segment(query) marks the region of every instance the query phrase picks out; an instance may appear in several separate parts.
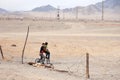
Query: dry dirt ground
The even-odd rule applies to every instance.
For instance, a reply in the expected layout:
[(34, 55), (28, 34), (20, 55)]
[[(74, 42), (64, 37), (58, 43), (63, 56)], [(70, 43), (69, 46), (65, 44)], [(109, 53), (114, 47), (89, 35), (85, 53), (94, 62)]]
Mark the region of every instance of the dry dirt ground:
[[(52, 20), (40, 21), (25, 20), (21, 21), (17, 20), (1, 20), (0, 23), (0, 44), (2, 48), (5, 58), (4, 62), (0, 57), (0, 80), (85, 80), (86, 78), (86, 53), (90, 53), (90, 80), (119, 80), (120, 78), (120, 26), (120, 22), (113, 22), (107, 21), (105, 22), (99, 21), (56, 21)], [(49, 43), (48, 48), (50, 50), (51, 54), (51, 63), (53, 63), (55, 69), (68, 71), (68, 73), (64, 73), (53, 71), (53, 70), (42, 67), (39, 68), (28, 65), (27, 62), (34, 62), (35, 58), (39, 57), (39, 49), (42, 43), (47, 41)], [(25, 51), (24, 60), (24, 64), (21, 64), (21, 56), (24, 43), (26, 35), (27, 28), (28, 26), (30, 27), (30, 31), (28, 40)], [(12, 45), (16, 45), (17, 46), (12, 46)]]

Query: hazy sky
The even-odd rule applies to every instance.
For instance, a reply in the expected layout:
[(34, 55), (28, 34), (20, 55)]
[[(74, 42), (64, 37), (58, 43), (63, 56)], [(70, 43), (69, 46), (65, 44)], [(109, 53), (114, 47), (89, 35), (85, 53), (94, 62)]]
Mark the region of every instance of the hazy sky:
[(78, 6), (86, 6), (90, 4), (94, 4), (98, 2), (101, 2), (103, 0), (0, 0), (0, 8), (2, 8), (12, 11), (16, 11), (25, 10), (23, 11), (28, 10), (30, 10), (36, 7), (40, 7), (41, 6), (50, 4), (51, 5), (55, 7), (57, 7), (59, 4), (60, 8), (68, 8)]

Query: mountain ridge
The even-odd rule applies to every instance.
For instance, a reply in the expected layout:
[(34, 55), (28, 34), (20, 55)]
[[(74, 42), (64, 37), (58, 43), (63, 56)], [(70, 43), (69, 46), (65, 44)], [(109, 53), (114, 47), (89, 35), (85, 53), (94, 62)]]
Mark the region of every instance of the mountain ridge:
[(35, 11), (40, 12), (38, 11), (42, 12), (40, 11), (44, 12), (53, 11), (57, 9), (52, 6), (48, 4), (49, 5), (38, 7), (37, 7), (31, 10), (31, 11)]
[(2, 8), (0, 8), (0, 13), (7, 13), (8, 11)]
[[(75, 13), (77, 10), (78, 8), (78, 12), (82, 14), (89, 14), (100, 13), (102, 10), (102, 2), (97, 2), (99, 3), (89, 5), (84, 7), (82, 6), (78, 6), (71, 8), (60, 9), (62, 10), (60, 11), (66, 12), (70, 12)], [(119, 8), (120, 10), (120, 0), (105, 0), (104, 3), (104, 10), (107, 12), (112, 11), (110, 12), (118, 13), (119, 15), (120, 11)], [(30, 11), (35, 12), (46, 12), (55, 11), (58, 9), (54, 7), (48, 4), (49, 5), (46, 5), (34, 8), (31, 10), (29, 11), (32, 12)], [(7, 13), (10, 12), (4, 9), (0, 8), (0, 13)], [(20, 12), (21, 14), (21, 11), (18, 11), (18, 14)], [(28, 10), (27, 12), (29, 12)], [(13, 11), (12, 13), (14, 13)]]

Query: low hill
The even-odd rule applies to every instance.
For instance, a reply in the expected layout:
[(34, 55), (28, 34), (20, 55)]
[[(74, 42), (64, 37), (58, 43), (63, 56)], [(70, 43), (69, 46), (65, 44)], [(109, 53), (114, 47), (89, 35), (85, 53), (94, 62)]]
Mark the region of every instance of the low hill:
[(45, 5), (47, 6), (43, 6), (32, 9), (32, 11), (40, 12), (44, 12), (55, 11), (57, 9), (55, 8), (54, 7), (50, 5)]
[[(79, 12), (83, 14), (90, 14), (97, 13), (102, 11), (102, 2), (98, 2), (98, 3), (90, 5), (89, 5), (85, 7), (78, 6), (74, 8), (71, 8), (63, 9), (63, 11), (68, 12), (74, 12), (78, 9)], [(120, 0), (105, 0), (104, 3), (104, 10), (107, 12), (111, 12), (120, 14), (120, 9), (119, 11), (120, 7)]]
[(4, 9), (0, 8), (0, 13), (7, 13), (8, 11)]

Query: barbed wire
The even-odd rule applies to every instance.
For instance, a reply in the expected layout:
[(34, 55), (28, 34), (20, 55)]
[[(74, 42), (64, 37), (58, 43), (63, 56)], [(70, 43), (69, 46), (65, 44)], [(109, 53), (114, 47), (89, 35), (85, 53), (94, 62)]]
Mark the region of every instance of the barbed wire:
[[(74, 67), (74, 66), (79, 64), (82, 63), (82, 60), (85, 55), (84, 53), (83, 56), (82, 54), (78, 60), (77, 58), (77, 63), (75, 63), (68, 67), (67, 65), (67, 67), (70, 72), (70, 68)], [(79, 67), (79, 66), (78, 65), (78, 67)]]
[[(83, 54), (80, 56), (76, 58), (75, 57), (73, 64), (72, 62), (68, 63), (70, 62), (67, 63), (67, 62), (63, 64), (67, 64), (69, 65), (64, 65), (68, 71), (68, 75), (81, 78), (85, 78), (86, 74), (85, 73), (85, 69), (87, 68), (84, 67), (86, 63), (85, 59), (86, 61), (86, 54), (87, 53)], [(116, 76), (113, 74), (109, 74), (109, 70), (111, 70), (107, 68), (108, 65), (103, 64), (106, 63), (112, 62), (110, 60), (106, 59), (105, 60), (103, 56), (103, 59), (101, 55), (101, 57), (90, 54), (89, 53), (90, 61), (90, 67), (91, 67), (94, 65), (91, 66), (91, 64), (95, 64), (95, 68), (98, 67), (97, 69), (100, 68), (99, 72), (98, 70), (94, 70), (93, 69), (93, 73), (91, 73), (91, 75), (104, 76), (102, 75), (111, 76)], [(27, 59), (30, 60), (34, 60), (34, 58), (29, 58), (31, 59)], [(94, 71), (97, 71), (98, 73), (99, 74), (94, 73)], [(71, 77), (67, 76), (69, 77), (64, 80), (67, 80)], [(98, 63), (98, 61), (102, 61), (102, 63)], [(62, 65), (63, 65), (61, 61), (60, 63)]]
[[(86, 75), (82, 73), (79, 73), (79, 68), (82, 66), (79, 64), (82, 64), (82, 61), (85, 56), (85, 54), (84, 54), (80, 56), (79, 59), (76, 60), (78, 61), (70, 66), (66, 66), (68, 70), (68, 74), (72, 76), (79, 77), (84, 77)], [(71, 70), (71, 68), (75, 69), (73, 70)], [(74, 67), (75, 68), (73, 68), (73, 67)], [(81, 69), (82, 69), (82, 68), (81, 67)], [(80, 76), (80, 74), (81, 74), (81, 75)], [(66, 80), (67, 80), (67, 79), (66, 78)]]
[(93, 59), (104, 61), (108, 61), (109, 63), (110, 60), (99, 58), (101, 57), (97, 57), (91, 54), (89, 54), (90, 58)]

